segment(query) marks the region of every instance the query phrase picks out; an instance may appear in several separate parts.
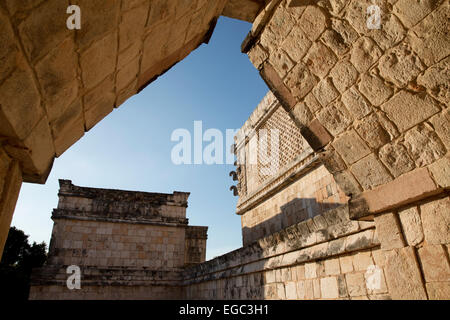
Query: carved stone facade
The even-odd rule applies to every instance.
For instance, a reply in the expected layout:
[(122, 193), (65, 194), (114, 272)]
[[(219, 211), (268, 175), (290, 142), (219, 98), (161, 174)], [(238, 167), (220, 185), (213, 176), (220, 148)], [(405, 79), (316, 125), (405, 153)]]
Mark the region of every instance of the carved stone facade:
[[(448, 36), (450, 8), (447, 0), (412, 1), (408, 0), (304, 0), (130, 1), (74, 1), (84, 8), (85, 23), (98, 26), (71, 33), (61, 27), (67, 3), (58, 0), (34, 1), (19, 6), (17, 0), (0, 2), (0, 62), (0, 251), (3, 247), (22, 181), (44, 183), (54, 160), (108, 113), (210, 37), (217, 19), (221, 14), (253, 22), (252, 28), (242, 47), (273, 93), (268, 95), (237, 137), (236, 152), (254, 154), (251, 135), (260, 136), (260, 129), (283, 128), (278, 169), (265, 168), (267, 163), (241, 161), (237, 169), (239, 201), (237, 211), (242, 217), (244, 247), (221, 257), (183, 269), (176, 282), (179, 287), (173, 297), (203, 298), (372, 299), (387, 298), (450, 299), (449, 220), (450, 159), (449, 72), (450, 41)], [(368, 28), (373, 19), (367, 9), (374, 5), (380, 9), (380, 28)], [(368, 268), (378, 272), (379, 286), (373, 287), (366, 282)], [(186, 238), (182, 245), (198, 259), (199, 251), (189, 249), (197, 240)]]
[[(189, 226), (186, 217), (186, 210), (189, 193), (177, 192), (170, 194), (151, 193), (79, 187), (67, 180), (60, 180), (60, 187), (58, 208), (53, 211), (52, 217), (54, 224), (47, 263), (43, 268), (34, 272), (30, 295), (30, 299), (115, 299), (147, 299), (178, 298), (182, 297), (182, 290), (179, 284), (183, 268), (205, 261), (207, 232), (207, 227)], [(66, 285), (67, 276), (66, 268), (72, 265), (80, 266), (82, 289), (70, 291)]]

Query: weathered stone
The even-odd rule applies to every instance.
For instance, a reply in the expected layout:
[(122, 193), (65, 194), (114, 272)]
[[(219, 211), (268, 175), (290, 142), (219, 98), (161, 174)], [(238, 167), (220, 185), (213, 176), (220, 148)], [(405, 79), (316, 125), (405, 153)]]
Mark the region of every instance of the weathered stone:
[(88, 89), (93, 87), (106, 77), (108, 75), (114, 72), (116, 66), (117, 46), (117, 33), (112, 33), (98, 41), (83, 53), (81, 55), (80, 61), (82, 72), (83, 85)]
[(360, 250), (367, 249), (376, 245), (373, 240), (374, 230), (370, 229), (359, 233), (353, 234), (347, 237), (346, 244), (346, 251), (349, 252)]
[[(450, 9), (448, 5), (444, 1), (440, 7), (432, 12), (423, 20), (413, 28), (409, 30), (408, 39), (413, 50), (427, 66), (431, 66), (446, 57), (450, 54), (450, 40), (448, 36)], [(436, 23), (436, 21), (440, 21), (440, 23)]]
[(433, 10), (435, 9), (437, 4), (440, 1), (434, 0), (421, 0), (412, 2), (407, 0), (400, 0), (395, 3), (393, 7), (393, 11), (400, 19), (404, 25), (408, 28), (410, 28), (414, 26)]
[(387, 144), (380, 149), (379, 154), (380, 159), (389, 170), (394, 177), (397, 177), (401, 175), (414, 169), (415, 167), (414, 161), (410, 158), (404, 145), (399, 142), (394, 142), (396, 143)]
[(384, 145), (390, 141), (390, 137), (388, 133), (382, 125), (380, 124), (379, 119), (376, 113), (373, 113), (368, 116), (364, 118), (356, 123), (355, 128), (358, 133), (367, 143), (371, 148), (376, 149)]
[(287, 75), (284, 81), (287, 86), (291, 91), (294, 96), (298, 99), (305, 97), (314, 87), (317, 83), (316, 77), (312, 74), (305, 64), (299, 62)]
[(340, 135), (332, 144), (333, 146), (347, 164), (352, 164), (371, 153), (370, 150), (362, 139), (358, 135), (353, 129)]
[(401, 210), (398, 213), (402, 228), (405, 239), (408, 245), (415, 246), (419, 244), (423, 241), (424, 237), (422, 229), (422, 225), (419, 212), (416, 206)]
[(450, 57), (448, 57), (443, 60), (427, 69), (424, 73), (417, 78), (417, 83), (427, 88), (428, 93), (441, 102), (445, 104), (448, 104), (450, 100), (450, 91), (448, 81), (450, 77)]
[(400, 44), (400, 45), (390, 50), (382, 57), (380, 59), (378, 67), (381, 75), (384, 79), (393, 83), (398, 87), (402, 88), (407, 86), (409, 82), (415, 79), (424, 68), (423, 64), (415, 54), (404, 44)]
[(392, 179), (388, 172), (385, 168), (373, 153), (368, 156), (363, 158), (355, 163), (351, 168), (351, 170), (355, 177), (365, 190), (372, 189), (377, 186), (387, 183), (392, 180)]
[(353, 271), (353, 262), (352, 264), (353, 259), (351, 255), (349, 255), (345, 256), (339, 257), (340, 264), (340, 268), (342, 273), (348, 273)]
[(368, 17), (367, 12), (367, 8), (371, 5), (377, 5), (380, 9), (382, 13), (389, 12), (387, 6), (387, 2), (383, 0), (353, 0), (347, 5), (345, 17), (357, 31), (361, 34), (365, 34), (371, 31), (367, 26), (367, 21)]
[(358, 194), (362, 189), (361, 187), (350, 171), (345, 171), (343, 172), (336, 173), (335, 172), (334, 177), (336, 181), (345, 194), (348, 195)]
[(123, 89), (132, 82), (136, 79), (139, 71), (139, 58), (136, 58), (119, 70), (116, 75), (116, 85), (117, 91), (119, 91)]
[(114, 84), (114, 79), (113, 75), (110, 75), (95, 88), (93, 89), (84, 96), (84, 107), (86, 126), (86, 130), (89, 130), (93, 127), (102, 119), (113, 110), (114, 106), (115, 99)]
[(7, 77), (15, 67), (16, 57), (19, 53), (17, 44), (15, 40), (14, 32), (9, 21), (7, 16), (0, 11), (0, 28), (2, 31), (0, 35), (0, 81)]
[(425, 299), (427, 298), (421, 277), (420, 269), (412, 246), (399, 249), (394, 249), (386, 253), (386, 265), (385, 269), (388, 287), (389, 287), (389, 292), (392, 298), (397, 300), (410, 299), (416, 300), (417, 299)]
[(337, 58), (334, 54), (330, 49), (320, 42), (315, 42), (311, 47), (306, 55), (303, 60), (312, 72), (322, 80), (328, 73), (335, 64), (337, 62)]
[(390, 250), (396, 248), (401, 248), (405, 246), (405, 244), (399, 222), (398, 217), (395, 213), (385, 213), (380, 215), (376, 215), (374, 218), (376, 226), (377, 233), (383, 250)]
[(84, 120), (82, 107), (81, 102), (78, 100), (71, 104), (61, 117), (51, 123), (52, 135), (53, 135), (56, 155), (58, 157), (73, 144), (81, 138), (84, 134)]
[(379, 59), (382, 54), (381, 50), (373, 40), (369, 38), (365, 37), (360, 37), (354, 44), (350, 54), (350, 60), (355, 67), (359, 73), (364, 73)]
[(405, 145), (407, 148), (409, 153), (413, 159), (419, 167), (427, 165), (431, 163), (445, 155), (446, 151), (444, 146), (432, 128), (426, 124), (421, 124), (416, 127), (408, 131), (405, 135)]
[(143, 4), (135, 8), (123, 13), (121, 17), (121, 21), (119, 25), (119, 52), (126, 48), (130, 46), (133, 42), (141, 42), (141, 37), (143, 33), (147, 18), (148, 13), (149, 3), (145, 1)]
[(279, 50), (270, 55), (270, 56), (269, 60), (276, 70), (281, 78), (284, 78), (287, 73), (291, 70), (294, 65), (294, 63), (284, 51), (280, 50)]
[(354, 84), (358, 76), (358, 73), (351, 63), (347, 60), (344, 60), (337, 63), (331, 71), (330, 76), (332, 79), (334, 85), (338, 90), (341, 94)]
[(305, 34), (311, 41), (315, 41), (326, 28), (326, 17), (322, 10), (316, 6), (309, 5), (305, 10), (302, 15), (298, 23), (298, 24)]
[(287, 53), (291, 58), (294, 62), (300, 62), (305, 55), (312, 44), (303, 31), (298, 27), (294, 27), (288, 36), (283, 43), (282, 47)]
[(267, 60), (269, 55), (266, 51), (261, 45), (257, 44), (249, 51), (248, 55), (250, 60), (254, 66), (258, 69), (260, 69), (261, 65)]
[(330, 78), (326, 78), (326, 79), (321, 80), (314, 88), (312, 92), (317, 100), (321, 105), (325, 107), (326, 106), (337, 97), (338, 97), (339, 93), (334, 86)]
[(327, 107), (323, 109), (318, 113), (317, 117), (324, 126), (332, 135), (336, 136), (347, 128), (352, 122), (351, 116), (341, 101), (336, 101), (332, 103)]
[[(98, 40), (105, 37), (108, 33), (117, 28), (120, 14), (120, 4), (115, 1), (105, 3), (103, 0), (80, 0), (76, 2), (80, 7), (82, 11), (81, 16), (81, 29), (77, 31), (77, 42), (81, 48), (87, 48), (94, 40)], [(63, 14), (63, 18), (66, 20), (67, 16)], [(65, 21), (60, 25), (65, 26)], [(114, 43), (117, 44), (117, 39)], [(61, 12), (65, 12), (65, 8), (64, 10)]]
[(66, 88), (69, 87), (69, 96), (65, 96), (65, 98), (70, 98), (62, 103), (68, 104), (73, 101), (74, 97), (72, 91), (76, 96), (78, 84), (76, 83), (75, 90), (71, 90), (71, 85), (76, 78), (77, 74), (77, 56), (76, 56), (74, 43), (72, 38), (68, 38), (52, 51), (45, 57), (37, 63), (36, 68), (37, 76), (42, 88), (43, 88), (45, 98), (50, 102), (47, 108), (49, 120), (52, 121), (61, 115), (61, 103), (59, 99), (63, 98), (63, 97), (57, 95)]
[(39, 93), (34, 82), (31, 71), (21, 61), (21, 65), (13, 72), (11, 76), (0, 85), (0, 115), (0, 135), (4, 136), (17, 138), (22, 140), (28, 136), (33, 128), (42, 117), (44, 112), (40, 105), (40, 100)]
[(450, 215), (448, 214), (450, 211), (450, 198), (447, 197), (442, 199), (432, 201), (420, 206), (422, 224), (425, 237), (425, 241), (430, 244), (446, 244), (450, 243)]
[(279, 6), (275, 11), (273, 15), (268, 24), (271, 29), (275, 35), (280, 41), (286, 37), (292, 29), (295, 23), (294, 19), (283, 6)]
[[(33, 10), (33, 13), (28, 15), (26, 19), (22, 21), (18, 27), (21, 38), (26, 52), (31, 61), (35, 61), (53, 49), (68, 36), (70, 31), (65, 27), (67, 16), (65, 13), (67, 9), (67, 3), (57, 0), (49, 0), (44, 3)], [(85, 25), (82, 25), (84, 29), (89, 28)]]
[(355, 271), (362, 271), (366, 272), (369, 266), (373, 265), (374, 263), (371, 256), (371, 252), (369, 251), (363, 251), (365, 252), (360, 252), (356, 253), (353, 257), (353, 264)]
[(332, 258), (324, 261), (325, 273), (327, 275), (338, 275), (340, 274), (340, 270), (339, 259), (337, 258)]
[(293, 114), (296, 120), (298, 121), (303, 125), (307, 125), (312, 121), (313, 117), (312, 113), (306, 105), (305, 103), (299, 103), (294, 107), (293, 112)]
[(339, 297), (339, 293), (337, 279), (336, 277), (326, 277), (320, 279), (321, 293), (321, 297), (325, 299), (335, 299)]
[(448, 153), (446, 156), (435, 162), (428, 167), (428, 168), (432, 174), (435, 181), (438, 185), (444, 188), (448, 188), (450, 185), (450, 158), (449, 160), (450, 155)]
[(450, 282), (434, 282), (430, 283), (426, 283), (426, 287), (428, 295), (428, 298), (432, 300), (447, 300), (450, 295)]
[(386, 113), (389, 118), (393, 121), (401, 133), (426, 119), (440, 110), (435, 103), (427, 96), (423, 96), (415, 94), (402, 90), (396, 94), (387, 102), (381, 107)]
[(426, 245), (418, 249), (418, 254), (426, 282), (439, 282), (441, 281), (450, 282), (450, 265), (447, 258), (446, 251), (442, 245)]
[(450, 150), (450, 125), (449, 127), (450, 119), (450, 109), (447, 108), (440, 113), (432, 117), (429, 121), (432, 125), (435, 131), (448, 150)]
[(369, 72), (361, 75), (361, 80), (358, 87), (360, 92), (370, 101), (373, 106), (379, 106), (392, 96), (394, 92), (393, 88), (387, 84), (377, 75), (373, 72)]
[(345, 275), (347, 286), (348, 292), (351, 297), (355, 297), (365, 295), (366, 293), (365, 281), (364, 274), (360, 272), (358, 273), (350, 273)]
[(375, 40), (375, 41), (382, 50), (386, 50), (392, 47), (397, 44), (405, 38), (406, 32), (404, 28), (398, 18), (394, 14), (384, 13), (382, 15), (382, 28), (378, 29), (374, 29), (369, 32), (370, 37)]
[(321, 38), (324, 43), (333, 50), (334, 53), (339, 56), (342, 56), (347, 53), (351, 46), (354, 41), (358, 38), (358, 34), (349, 24), (346, 20), (335, 19), (331, 19), (332, 25), (332, 29), (328, 29), (322, 34)]
[(286, 294), (286, 299), (293, 300), (294, 300), (298, 299), (297, 292), (297, 287), (295, 282), (291, 281), (287, 282), (286, 282), (285, 286)]
[(353, 86), (345, 92), (342, 95), (341, 99), (346, 107), (352, 114), (356, 119), (361, 119), (372, 111), (372, 108), (370, 104), (360, 93), (355, 86)]

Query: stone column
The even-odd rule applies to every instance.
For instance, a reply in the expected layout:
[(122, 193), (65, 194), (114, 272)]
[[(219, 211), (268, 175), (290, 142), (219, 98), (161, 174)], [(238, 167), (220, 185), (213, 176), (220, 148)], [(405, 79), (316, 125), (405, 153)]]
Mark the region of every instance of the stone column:
[(10, 159), (0, 147), (0, 259), (3, 253), (3, 249), (8, 235), (10, 225), (22, 182), (22, 173), (18, 161)]

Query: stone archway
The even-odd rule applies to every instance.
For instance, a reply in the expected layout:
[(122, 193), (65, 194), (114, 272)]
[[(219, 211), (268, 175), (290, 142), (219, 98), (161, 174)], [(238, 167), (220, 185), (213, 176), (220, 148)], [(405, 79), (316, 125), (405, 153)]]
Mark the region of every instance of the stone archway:
[[(0, 247), (3, 248), (22, 181), (36, 183), (45, 183), (55, 158), (59, 156), (106, 116), (131, 96), (137, 93), (203, 43), (208, 43), (218, 17), (222, 15), (253, 22), (264, 1), (252, 0), (240, 1), (232, 0), (194, 1), (190, 0), (126, 1), (82, 0), (76, 1), (42, 0), (24, 2), (19, 5), (16, 1), (5, 1), (0, 6), (0, 24), (2, 31), (0, 39), (0, 154), (1, 158), (0, 175)], [(78, 5), (81, 10), (81, 29), (69, 30), (65, 24), (69, 16), (66, 12), (69, 5)]]

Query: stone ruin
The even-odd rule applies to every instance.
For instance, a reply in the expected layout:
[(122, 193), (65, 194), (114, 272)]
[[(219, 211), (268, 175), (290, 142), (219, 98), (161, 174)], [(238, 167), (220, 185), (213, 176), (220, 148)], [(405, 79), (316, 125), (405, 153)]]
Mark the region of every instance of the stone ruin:
[(449, 62), (450, 42), (448, 34), (450, 10), (448, 0), (260, 0), (186, 0), (130, 1), (83, 0), (70, 1), (82, 7), (85, 27), (77, 31), (65, 29), (67, 2), (58, 0), (15, 1), (6, 0), (0, 3), (0, 62), (0, 249), (4, 243), (22, 182), (45, 183), (54, 160), (104, 117), (210, 38), (218, 17), (223, 15), (252, 22), (252, 28), (241, 48), (261, 74), (271, 91), (236, 137), (236, 155), (252, 150), (251, 134), (258, 135), (261, 128), (281, 128), (280, 166), (268, 176), (259, 174), (265, 163), (240, 163), (236, 170), (239, 182), (236, 187), (239, 198), (237, 213), (242, 216), (244, 247), (212, 260), (183, 268), (178, 297), (197, 299), (231, 298), (298, 299), (450, 299), (450, 200), (449, 196), (450, 166)]

